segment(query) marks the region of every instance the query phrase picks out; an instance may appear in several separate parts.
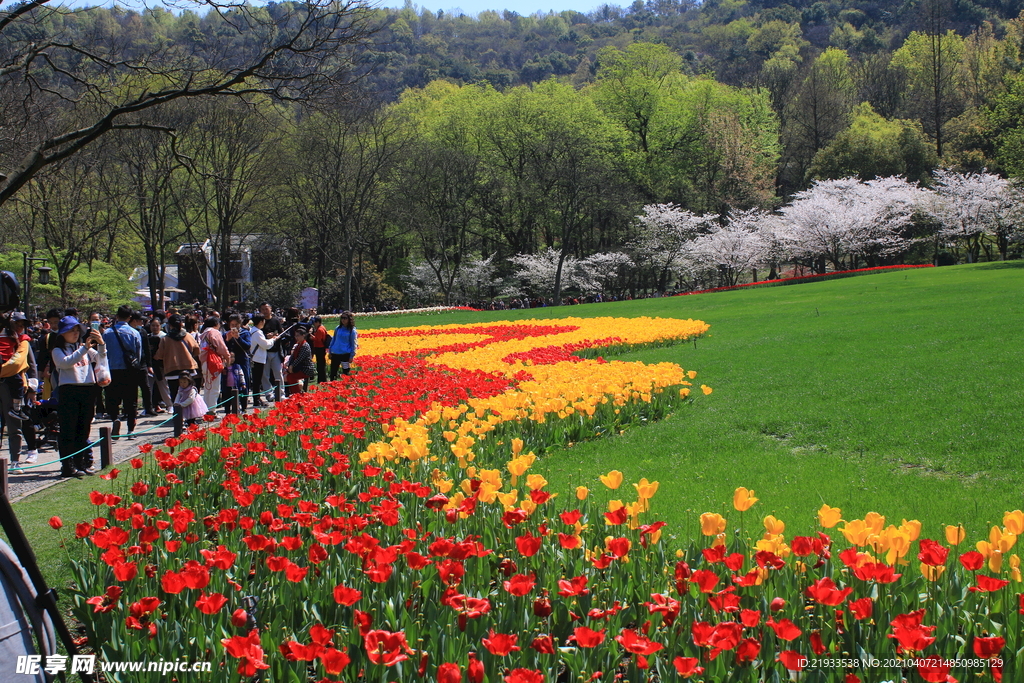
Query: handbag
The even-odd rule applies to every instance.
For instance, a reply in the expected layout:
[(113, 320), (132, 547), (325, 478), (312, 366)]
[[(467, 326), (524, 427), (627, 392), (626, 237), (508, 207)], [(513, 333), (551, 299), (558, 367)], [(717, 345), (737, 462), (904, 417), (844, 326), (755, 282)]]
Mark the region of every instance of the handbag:
[(208, 350), (206, 362), (208, 372), (211, 378), (216, 377), (222, 373), (224, 369), (224, 360), (217, 354)]
[(93, 364), (95, 383), (101, 387), (106, 387), (111, 383), (112, 379), (110, 372), (109, 365), (105, 354), (98, 357), (96, 361)]

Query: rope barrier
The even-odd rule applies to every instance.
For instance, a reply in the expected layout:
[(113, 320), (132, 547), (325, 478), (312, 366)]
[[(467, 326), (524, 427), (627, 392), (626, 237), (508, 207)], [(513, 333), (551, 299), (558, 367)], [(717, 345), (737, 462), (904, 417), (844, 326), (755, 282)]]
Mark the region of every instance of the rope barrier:
[[(46, 462), (28, 465), (22, 464), (18, 461), (16, 471), (34, 469), (58, 463), (90, 450), (102, 443), (102, 439), (98, 439), (76, 452), (60, 458)], [(132, 438), (163, 426), (174, 420), (173, 413), (170, 417), (141, 431), (132, 432), (122, 435), (110, 435), (111, 440), (128, 438)], [(212, 411), (238, 398), (237, 396), (232, 396), (208, 409)], [(256, 394), (252, 394), (253, 397), (259, 396), (263, 397), (273, 392), (273, 388), (269, 390)], [(290, 387), (303, 385), (302, 381), (294, 383), (281, 385), (286, 389)]]

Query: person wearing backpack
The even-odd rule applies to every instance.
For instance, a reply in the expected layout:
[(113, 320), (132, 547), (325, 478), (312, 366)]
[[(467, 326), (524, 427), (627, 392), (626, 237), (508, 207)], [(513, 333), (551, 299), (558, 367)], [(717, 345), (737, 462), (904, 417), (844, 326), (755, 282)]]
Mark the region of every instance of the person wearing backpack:
[(104, 391), (106, 400), (105, 409), (112, 422), (112, 436), (120, 436), (122, 409), (129, 434), (133, 434), (136, 428), (139, 387), (138, 374), (144, 371), (142, 341), (140, 333), (128, 323), (133, 311), (128, 307), (123, 305), (118, 308), (114, 324), (102, 333), (107, 350), (107, 358), (111, 373), (111, 381)]
[(339, 324), (335, 331), (329, 348), (331, 357), (330, 380), (336, 380), (339, 368), (344, 376), (350, 374), (350, 367), (358, 348), (358, 333), (354, 325), (354, 314), (346, 310), (339, 318)]

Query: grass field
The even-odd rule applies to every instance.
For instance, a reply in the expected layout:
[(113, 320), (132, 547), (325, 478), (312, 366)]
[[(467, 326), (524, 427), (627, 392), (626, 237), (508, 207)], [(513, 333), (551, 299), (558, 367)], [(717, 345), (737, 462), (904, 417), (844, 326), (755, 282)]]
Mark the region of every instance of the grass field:
[[(730, 516), (732, 492), (739, 485), (755, 489), (760, 501), (748, 515), (752, 519), (771, 513), (787, 522), (787, 536), (812, 531), (815, 512), (822, 502), (841, 507), (847, 520), (874, 510), (894, 520), (917, 518), (924, 523), (923, 536), (941, 536), (940, 524), (964, 523), (971, 541), (986, 537), (988, 526), (1001, 521), (1003, 511), (1024, 507), (1024, 471), (1020, 463), (1024, 433), (1021, 359), (1024, 346), (1024, 261), (873, 274), (828, 282), (671, 298), (522, 311), (441, 314), (357, 320), (359, 329), (564, 316), (653, 316), (699, 318), (711, 324), (710, 334), (696, 343), (633, 352), (619, 357), (647, 362), (671, 361), (699, 372), (697, 381), (715, 389), (662, 422), (628, 430), (624, 434), (556, 450), (537, 464), (557, 492), (582, 483), (597, 488), (597, 474), (619, 468), (630, 482), (645, 477), (662, 482), (653, 510), (680, 534), (694, 534), (699, 513), (712, 510)], [(15, 504), (49, 579), (55, 586), (67, 583), (66, 558), (45, 520), (59, 513), (68, 524), (94, 516), (86, 494), (92, 488), (109, 490), (109, 483), (94, 479), (66, 483)]]
[(1024, 345), (1024, 261), (874, 274), (825, 282), (661, 299), (521, 311), (445, 314), (359, 321), (361, 328), (564, 316), (654, 316), (698, 318), (712, 324), (709, 335), (697, 343), (628, 353), (618, 358), (648, 362), (670, 361), (699, 372), (698, 381), (716, 390), (666, 421), (550, 454), (540, 465), (557, 490), (595, 482), (597, 473), (617, 468), (632, 482), (644, 476), (661, 481), (655, 512), (672, 524), (695, 529), (697, 515), (704, 511), (731, 512), (731, 492), (740, 485), (755, 489), (761, 501), (754, 509), (758, 517), (771, 513), (786, 521), (791, 533), (810, 532), (820, 503), (842, 507), (848, 520), (873, 510), (895, 520), (916, 518), (925, 523), (925, 534), (939, 534), (939, 524), (965, 523), (971, 539), (981, 539), (1006, 510), (1024, 507), (1022, 349)]

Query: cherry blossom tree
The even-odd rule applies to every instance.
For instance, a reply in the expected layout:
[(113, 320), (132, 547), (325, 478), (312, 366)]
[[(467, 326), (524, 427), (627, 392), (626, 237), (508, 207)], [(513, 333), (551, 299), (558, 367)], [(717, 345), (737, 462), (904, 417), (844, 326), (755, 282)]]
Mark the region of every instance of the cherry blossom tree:
[(724, 224), (719, 224), (710, 232), (697, 238), (692, 249), (693, 257), (704, 265), (716, 269), (719, 279), (719, 286), (731, 286), (736, 285), (742, 273), (766, 262), (768, 256), (766, 243), (759, 225), (769, 217), (764, 211), (755, 208), (746, 210), (735, 210), (724, 220)]
[(899, 177), (889, 177), (862, 182), (853, 177), (843, 179), (816, 181), (809, 189), (796, 194), (792, 203), (781, 210), (782, 221), (779, 234), (793, 258), (811, 260), (817, 272), (823, 272), (827, 261), (837, 270), (856, 267), (859, 258), (873, 259), (893, 255), (909, 246), (901, 231), (910, 223), (914, 213), (923, 205), (926, 195), (919, 187)]
[(630, 245), (634, 261), (639, 268), (649, 268), (655, 275), (659, 291), (668, 289), (670, 277), (689, 255), (695, 239), (710, 230), (709, 222), (713, 217), (701, 216), (672, 204), (652, 204), (644, 206), (643, 213), (638, 216), (638, 236)]
[[(929, 212), (940, 224), (939, 237), (948, 241), (955, 248), (963, 248), (967, 263), (977, 262), (982, 246), (982, 240), (986, 234), (1002, 235), (1004, 244), (1008, 244), (1007, 233), (1011, 229), (1010, 212), (1016, 203), (1010, 191), (1009, 181), (987, 172), (965, 174), (943, 169), (935, 172), (935, 200), (929, 204)], [(1005, 260), (1005, 249), (1000, 250)]]

